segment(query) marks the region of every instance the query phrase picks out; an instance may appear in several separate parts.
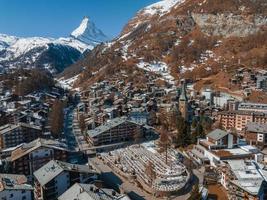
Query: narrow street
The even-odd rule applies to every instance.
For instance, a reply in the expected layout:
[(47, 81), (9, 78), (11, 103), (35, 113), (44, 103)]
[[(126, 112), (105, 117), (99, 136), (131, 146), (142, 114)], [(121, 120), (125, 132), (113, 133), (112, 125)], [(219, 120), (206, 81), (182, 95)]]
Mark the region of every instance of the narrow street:
[(73, 115), (74, 111), (72, 110), (74, 110), (71, 106), (68, 111), (67, 111), (65, 115), (64, 126), (64, 136), (66, 140), (66, 142), (70, 150), (75, 150), (77, 147), (77, 143), (75, 137), (73, 133)]

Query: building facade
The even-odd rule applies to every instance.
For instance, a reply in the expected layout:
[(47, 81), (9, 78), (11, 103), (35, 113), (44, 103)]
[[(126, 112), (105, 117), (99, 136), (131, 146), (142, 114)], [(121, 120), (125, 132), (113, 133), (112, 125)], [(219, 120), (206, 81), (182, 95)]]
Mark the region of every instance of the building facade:
[(11, 148), (9, 147), (14, 147), (21, 144), (22, 143), (28, 143), (42, 136), (42, 131), (40, 127), (35, 126), (23, 123), (18, 123), (16, 124), (10, 124), (0, 127), (0, 149)]
[(96, 146), (103, 145), (107, 145), (117, 143), (130, 141), (134, 139), (134, 135), (136, 131), (137, 130), (142, 131), (142, 126), (134, 122), (130, 121), (123, 117), (119, 118), (116, 118), (92, 130), (89, 130), (87, 139), (92, 145)]
[(260, 123), (265, 124), (267, 123), (267, 114), (262, 112), (246, 111), (242, 110), (239, 110), (235, 111), (225, 111), (219, 112), (217, 116), (218, 120), (224, 128), (228, 130), (229, 129), (234, 128), (238, 131), (244, 131), (246, 127), (246, 125), (250, 122), (256, 122)]
[(22, 174), (26, 175), (30, 177), (32, 176), (34, 171), (38, 170), (39, 168), (47, 163), (51, 160), (55, 159), (56, 160), (67, 161), (67, 159), (69, 151), (65, 145), (59, 142), (51, 140), (41, 139), (40, 138), (38, 139), (26, 144), (24, 144), (20, 147), (12, 152), (10, 158), (8, 159), (11, 172), (14, 173)]
[(35, 180), (34, 181), (34, 198), (37, 200), (55, 200), (67, 190), (75, 183), (89, 183), (97, 178), (97, 173), (93, 170), (87, 165), (76, 165), (64, 162), (52, 160), (36, 171), (34, 173)]

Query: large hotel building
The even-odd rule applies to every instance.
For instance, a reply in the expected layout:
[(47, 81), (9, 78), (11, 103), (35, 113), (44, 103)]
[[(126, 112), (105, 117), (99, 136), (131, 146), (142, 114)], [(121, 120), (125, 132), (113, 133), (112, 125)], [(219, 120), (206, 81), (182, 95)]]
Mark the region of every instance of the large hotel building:
[(267, 123), (267, 113), (250, 111), (238, 110), (234, 110), (236, 111), (223, 111), (218, 113), (218, 120), (225, 129), (235, 128), (238, 131), (244, 131), (246, 126), (249, 122), (255, 122), (263, 124)]

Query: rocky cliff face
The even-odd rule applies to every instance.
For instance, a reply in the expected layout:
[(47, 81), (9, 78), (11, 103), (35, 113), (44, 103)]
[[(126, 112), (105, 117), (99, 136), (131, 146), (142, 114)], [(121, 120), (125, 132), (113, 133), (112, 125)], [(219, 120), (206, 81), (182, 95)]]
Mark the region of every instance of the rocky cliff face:
[(241, 15), (236, 15), (227, 13), (215, 14), (217, 15), (211, 14), (204, 14), (192, 13), (192, 16), (197, 25), (199, 26), (202, 32), (210, 36), (233, 37), (247, 37), (247, 36), (255, 34), (260, 31), (267, 25), (267, 16), (257, 15), (249, 15), (245, 16)]

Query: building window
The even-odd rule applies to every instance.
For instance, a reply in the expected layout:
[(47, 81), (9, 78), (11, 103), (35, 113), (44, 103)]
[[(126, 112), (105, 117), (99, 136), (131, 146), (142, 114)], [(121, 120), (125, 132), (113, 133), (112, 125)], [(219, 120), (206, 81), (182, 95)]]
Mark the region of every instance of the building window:
[(22, 196), (22, 200), (26, 200), (26, 196)]

